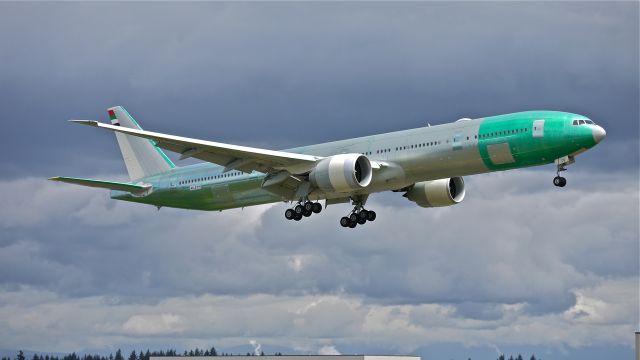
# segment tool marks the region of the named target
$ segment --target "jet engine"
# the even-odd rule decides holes
[[[325,192],[335,192],[342,193],[351,192],[365,187],[370,184],[372,177],[372,167],[370,161],[366,156],[359,154],[339,154],[321,160],[309,174],[309,179],[312,184]]]
[[[415,183],[403,196],[414,202],[422,207],[438,207],[454,205],[464,200],[465,192],[464,182],[462,177],[454,177]]]

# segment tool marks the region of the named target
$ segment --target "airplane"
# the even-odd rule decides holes
[[[69,120],[75,123],[102,128],[115,132],[130,180],[121,182],[69,177],[53,177],[49,180],[111,190],[111,199],[155,205],[159,209],[163,207],[204,210],[223,210],[284,201],[295,205],[285,210],[285,219],[297,221],[322,211],[321,199],[328,205],[351,202],[353,209],[338,221],[342,227],[351,228],[376,220],[376,212],[364,208],[370,194],[385,191],[401,192],[407,199],[424,208],[448,206],[460,203],[464,199],[466,191],[463,176],[555,163],[557,171],[553,181],[554,186],[565,187],[566,179],[559,174],[575,161],[576,156],[599,143],[606,135],[605,129],[585,116],[566,112],[548,111],[528,111],[474,119],[464,118],[450,123],[300,147],[277,151],[177,136],[143,130],[123,106],[115,106],[107,110],[112,124],[91,120]],[[205,162],[181,167],[175,165],[162,149],[180,154],[180,159],[195,158]]]

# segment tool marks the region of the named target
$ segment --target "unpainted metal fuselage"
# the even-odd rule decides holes
[[[370,184],[354,194],[367,194],[405,188],[417,182],[548,164],[566,156],[574,156],[596,145],[604,135],[604,131],[600,126],[593,124],[574,125],[574,120],[590,120],[586,117],[578,114],[550,111],[529,111],[476,119],[464,119],[451,123],[300,147],[283,150],[292,153],[326,156],[347,153],[360,153],[383,166],[375,170]],[[237,171],[223,172],[224,168],[210,163],[201,163],[172,169],[168,172],[140,179],[144,183],[153,185],[153,192],[144,196],[136,196],[127,192],[111,191],[111,197],[115,199],[151,204],[160,207],[171,207],[204,210],[221,210],[275,202],[296,200],[283,198],[263,189],[262,184],[266,174],[255,172],[248,174]],[[324,193],[317,190],[308,195],[310,200],[345,197],[349,195],[334,193]]]

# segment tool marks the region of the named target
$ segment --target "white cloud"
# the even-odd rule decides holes
[[[124,323],[122,327],[126,334],[130,334],[140,336],[149,336],[156,335],[175,334],[181,332],[185,327],[181,317],[177,315],[169,313],[162,313],[158,314],[147,314],[133,315]]]
[[[318,355],[341,355],[341,353],[332,345],[325,345],[321,347],[320,347],[318,351]]]
[[[107,343],[123,336],[130,336],[127,345],[171,338],[173,343],[206,345],[207,339],[215,339],[216,346],[231,346],[245,344],[258,336],[263,343],[330,350],[341,345],[349,345],[398,347],[403,351],[409,352],[419,346],[442,342],[459,341],[467,345],[489,344],[516,345],[582,346],[606,343],[629,344],[628,335],[636,326],[630,320],[637,315],[637,292],[630,291],[636,284],[636,277],[606,282],[595,288],[576,289],[577,293],[590,293],[591,304],[597,304],[597,314],[613,313],[613,317],[601,317],[595,321],[585,321],[582,315],[575,317],[576,309],[585,307],[580,302],[563,314],[529,315],[517,306],[511,306],[504,320],[475,320],[457,316],[452,306],[439,304],[385,305],[365,302],[360,298],[348,295],[326,296],[278,296],[256,295],[245,297],[218,296],[209,294],[196,297],[172,297],[155,304],[111,303],[105,297],[71,299],[27,288],[16,291],[4,291],[0,298],[0,315],[5,321],[0,333],[4,345],[19,341],[24,347],[46,346],[52,350],[71,351],[59,345],[61,341],[77,349],[91,343]],[[35,297],[44,300],[22,304],[14,299]],[[306,311],[296,311],[306,304],[317,304]],[[627,296],[624,300],[616,298],[619,294]]]

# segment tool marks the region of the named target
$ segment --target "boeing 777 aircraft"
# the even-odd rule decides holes
[[[474,119],[461,119],[451,123],[276,151],[144,131],[122,106],[107,109],[112,125],[93,120],[70,120],[74,122],[114,131],[131,181],[121,182],[65,177],[54,177],[49,179],[85,186],[111,189],[111,198],[166,207],[205,210],[221,210],[282,201],[296,204],[284,212],[287,219],[298,221],[322,210],[319,200],[325,200],[325,205],[351,202],[354,207],[349,214],[340,219],[340,226],[352,228],[376,219],[376,212],[364,208],[369,194],[385,191],[402,192],[404,197],[422,207],[440,207],[458,204],[466,197],[463,176],[553,163],[557,164],[557,175],[553,180],[554,186],[565,187],[566,179],[559,174],[575,161],[575,156],[596,145],[606,136],[605,130],[587,117],[572,113],[549,111],[531,111]],[[181,159],[192,157],[206,162],[182,167],[176,166],[161,149],[179,153]]]

